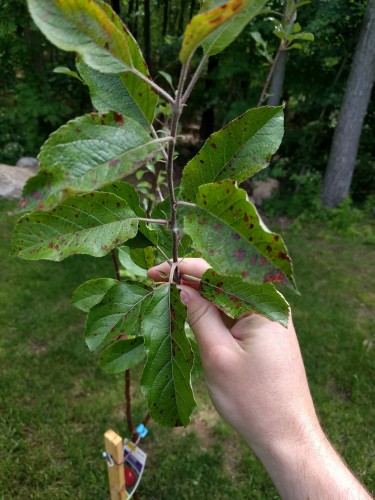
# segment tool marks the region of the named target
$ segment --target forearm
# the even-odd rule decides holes
[[[367,500],[372,498],[369,494],[357,480],[333,448],[321,430],[306,437],[304,442],[293,442],[289,445],[285,443],[272,445],[267,449],[256,451],[283,499],[288,500],[300,500],[304,499],[315,500]]]

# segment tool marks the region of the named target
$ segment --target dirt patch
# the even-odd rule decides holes
[[[202,443],[202,448],[205,449],[210,447],[213,441],[214,437],[214,431],[217,423],[220,418],[215,409],[211,406],[201,406],[198,412],[196,412],[193,416],[191,423],[188,428],[179,427],[173,429],[173,433],[178,435],[185,436],[192,432],[196,433]]]
[[[36,354],[41,354],[47,351],[48,349],[48,345],[44,343],[36,341],[32,341],[30,344],[30,351]]]

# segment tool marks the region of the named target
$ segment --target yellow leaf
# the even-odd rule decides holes
[[[249,0],[229,0],[228,2],[218,7],[207,12],[202,12],[193,17],[185,31],[182,46],[179,57],[182,63],[186,62],[196,49],[203,41],[206,37],[230,19],[241,12],[249,3]]]

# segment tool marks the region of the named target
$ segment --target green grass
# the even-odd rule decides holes
[[[77,285],[92,277],[113,276],[110,259],[72,258],[58,264],[46,262],[26,262],[9,256],[9,244],[14,217],[6,216],[14,204],[0,200],[0,280],[0,499],[108,499],[107,471],[101,455],[103,434],[109,427],[125,435],[122,376],[106,376],[97,368],[83,341],[84,316],[70,306],[70,297]],[[375,492],[375,340],[374,323],[375,293],[372,286],[375,281],[375,251],[373,246],[353,242],[347,238],[330,236],[326,231],[315,233],[311,230],[304,234],[284,233],[294,259],[296,274],[302,296],[286,293],[291,302],[312,391],[321,420],[328,435],[358,476],[371,491]],[[140,499],[190,499],[194,498],[225,499],[270,499],[279,497],[262,467],[244,443],[217,416],[210,404],[200,377],[195,384],[199,408],[189,428],[168,430],[151,423],[149,435],[141,446],[150,455],[140,490]],[[140,421],[146,410],[134,383],[135,421]]]

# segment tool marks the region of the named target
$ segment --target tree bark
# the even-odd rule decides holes
[[[329,159],[323,184],[322,201],[325,206],[331,208],[336,207],[348,196],[354,171],[363,124],[370,99],[375,78],[375,0],[369,0],[363,22],[348,81],[332,143]]]
[[[165,37],[167,33],[168,24],[169,14],[169,0],[164,0],[164,7],[163,20],[163,24],[162,33],[163,37]]]
[[[283,88],[287,58],[288,52],[285,50],[281,51],[281,52],[275,67],[269,91],[270,96],[268,100],[268,106],[279,106]]]
[[[112,7],[115,12],[120,16],[120,0],[112,0]]]
[[[151,60],[151,46],[150,23],[150,0],[144,0],[144,42],[145,56],[145,60],[149,68],[150,68]]]

